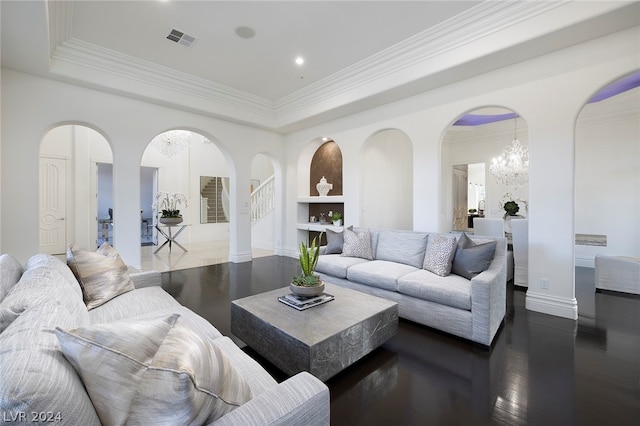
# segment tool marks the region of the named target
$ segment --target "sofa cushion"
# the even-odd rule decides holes
[[[84,314],[71,311],[56,301],[51,301],[29,306],[0,336],[0,411],[4,413],[5,418],[15,418],[20,413],[43,412],[60,413],[62,424],[87,425],[100,425],[99,419],[80,379],[74,369],[61,352],[59,344],[54,332],[56,326],[73,328],[89,324],[86,309],[78,296]]]
[[[323,255],[319,256],[315,271],[341,278],[347,278],[347,270],[352,266],[357,264],[369,262],[368,260],[356,257],[348,257],[337,254],[332,254],[328,255]]]
[[[466,278],[471,279],[487,269],[491,263],[494,255],[497,243],[496,241],[490,241],[482,243],[476,243],[467,236],[466,233],[462,233],[458,241],[455,255],[452,264],[452,273]]]
[[[90,310],[105,303],[119,295],[135,289],[134,285],[129,276],[127,267],[116,250],[105,242],[94,252],[86,250],[76,245],[70,245],[67,251],[67,263],[80,284],[86,306]]]
[[[12,288],[9,293],[0,303],[0,334],[4,330],[30,307],[47,303],[55,303],[64,307],[70,312],[83,317],[84,322],[88,322],[88,312],[82,300],[82,296],[74,277],[64,263],[53,257],[47,258],[39,255],[39,262],[28,262],[20,279]]]
[[[423,268],[427,270],[443,277],[450,274],[454,255],[456,251],[457,243],[455,236],[447,236],[435,234],[431,234],[428,239]]]
[[[232,366],[224,353],[209,341],[180,321],[180,315],[173,315],[141,320],[128,320],[90,326],[66,331],[60,328],[55,329],[64,354],[80,375],[101,421],[106,424],[206,424],[224,415],[252,398],[251,390]]]
[[[89,316],[92,324],[99,323],[116,321],[141,315],[157,311],[166,308],[177,308],[181,306],[172,296],[160,287],[153,287],[136,289],[118,296],[107,303],[101,305],[89,311]]]
[[[377,260],[384,260],[394,262],[401,263],[419,268],[423,267],[428,234],[423,233],[396,231],[389,231],[380,231],[375,255]]]
[[[451,275],[444,277],[437,275],[425,270],[419,270],[405,275],[398,279],[398,292],[410,296],[440,304],[470,311],[471,309],[471,283],[468,279],[455,275]]]
[[[344,240],[342,256],[355,257],[371,260],[373,259],[373,253],[371,241],[371,233],[367,230],[363,230],[359,232],[355,232],[347,228],[345,228],[343,232],[344,236]]]
[[[347,271],[347,279],[350,281],[368,285],[392,291],[397,291],[397,279],[409,273],[417,270],[417,268],[404,264],[380,260],[376,260],[351,266]]]
[[[0,255],[0,303],[19,280],[23,272],[23,266],[15,258],[8,254]]]

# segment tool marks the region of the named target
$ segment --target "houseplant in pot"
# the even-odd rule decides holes
[[[179,206],[182,202],[186,208],[187,204],[187,200],[183,193],[158,192],[156,196],[156,202],[154,205],[154,210],[159,210],[161,214],[159,222],[167,225],[178,224],[182,222],[183,218],[180,212]]]
[[[342,226],[342,214],[338,212],[333,212],[332,217],[333,225],[336,226]]]
[[[319,275],[313,274],[318,261],[320,248],[319,243],[322,237],[322,232],[318,237],[314,237],[309,248],[304,242],[300,242],[299,255],[299,260],[302,271],[301,275],[295,276],[290,285],[290,289],[292,293],[302,296],[310,296],[317,295],[323,292],[325,287]]]
[[[525,216],[518,214],[520,210],[520,203],[524,205],[526,211],[528,209],[528,205],[526,201],[520,198],[514,199],[510,193],[506,193],[501,201],[501,206],[505,212],[503,217],[505,221],[505,232],[511,232],[511,220],[524,218]]]

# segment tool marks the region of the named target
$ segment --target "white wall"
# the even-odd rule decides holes
[[[360,187],[361,150],[369,135],[386,128],[394,128],[405,132],[413,144],[413,193],[414,229],[428,231],[445,230],[452,221],[447,217],[451,208],[443,201],[452,192],[444,180],[443,168],[452,163],[448,150],[441,143],[451,123],[464,113],[483,106],[498,105],[515,111],[526,121],[528,131],[518,135],[530,148],[530,181],[528,191],[530,230],[529,286],[526,304],[528,309],[576,319],[578,312],[574,286],[574,139],[576,119],[585,102],[603,86],[637,69],[640,62],[640,32],[638,27],[485,74],[400,101],[292,133],[287,136],[287,197],[293,201],[299,194],[296,182],[300,177],[296,168],[299,156],[304,153],[310,141],[321,135],[329,136],[339,144],[343,154],[345,216],[357,218],[361,202]],[[287,205],[287,247],[295,247],[295,202]],[[488,210],[496,205],[498,192],[486,201]],[[542,289],[540,283],[543,278],[549,281],[549,289]],[[492,150],[483,160],[488,162],[496,153]],[[480,158],[470,157],[466,163],[480,162]],[[511,140],[499,142],[500,149]],[[632,238],[640,240],[637,230]]]
[[[23,262],[38,251],[38,164],[40,143],[47,131],[60,125],[74,123],[89,126],[105,136],[113,151],[114,179],[114,210],[119,211],[114,228],[114,245],[127,263],[133,266],[140,266],[140,195],[139,184],[141,159],[146,146],[153,137],[167,130],[180,128],[200,133],[217,143],[224,156],[231,180],[231,213],[232,221],[229,225],[230,260],[236,262],[251,260],[250,218],[248,206],[251,163],[256,153],[266,153],[274,159],[283,159],[283,137],[274,133],[170,108],[37,77],[2,68],[2,169],[0,252],[10,253]],[[283,189],[282,173],[277,172],[277,192]],[[281,195],[276,210],[282,211],[284,203]],[[277,231],[282,231],[279,223]]]

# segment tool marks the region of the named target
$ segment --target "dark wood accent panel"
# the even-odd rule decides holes
[[[324,175],[327,182],[333,185],[333,189],[327,195],[332,196],[343,195],[342,179],[342,156],[341,151],[337,144],[333,141],[329,141],[320,146],[312,158],[310,169],[310,195],[315,196],[319,195],[316,185]]]
[[[342,203],[310,203],[309,206],[309,216],[315,215],[318,222],[320,219],[320,213],[324,213],[326,219],[328,223],[332,223],[332,219],[328,215],[329,211],[343,213],[343,222],[344,220],[344,207]]]

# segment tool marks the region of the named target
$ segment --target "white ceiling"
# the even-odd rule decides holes
[[[2,20],[2,66],[226,119],[283,132],[374,106],[578,43],[638,24],[638,2],[620,1],[511,1],[154,1],[43,1],[16,2],[3,0],[0,4]],[[192,47],[184,47],[165,38],[175,28],[197,38]],[[239,25],[255,29],[255,37],[246,40],[234,32]],[[305,64],[299,68],[293,61],[299,55],[305,57]]]

